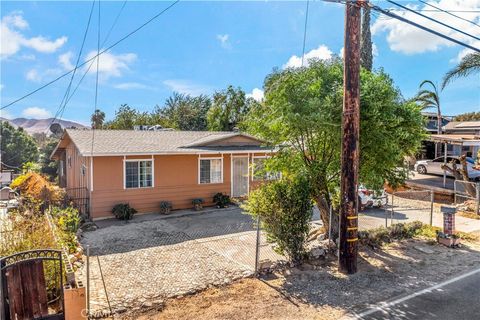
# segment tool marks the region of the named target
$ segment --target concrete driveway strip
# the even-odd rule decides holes
[[[449,320],[462,320],[479,319],[480,305],[480,297],[478,289],[480,288],[480,267],[467,273],[457,276],[446,281],[414,293],[387,302],[381,303],[374,307],[357,314],[349,319],[359,319],[372,320],[383,319],[416,320],[440,319]]]

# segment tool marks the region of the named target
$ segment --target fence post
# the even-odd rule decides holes
[[[477,209],[476,211],[477,215],[480,215],[480,182],[477,182],[476,187],[476,209]]]
[[[89,245],[87,245],[86,252],[86,271],[87,275],[86,284],[87,288],[86,289],[87,315],[87,319],[90,319],[90,249]]]
[[[390,219],[391,217],[391,225],[393,224],[394,210],[394,192],[392,192],[392,203],[391,214]]]
[[[434,199],[434,194],[433,190],[430,190],[430,199],[431,203],[430,210],[430,226],[433,226],[433,215]]]
[[[259,274],[258,273],[259,256],[260,252],[260,247],[259,249],[260,243],[260,215],[258,215],[257,220],[256,240],[256,244],[255,263],[255,275]]]
[[[456,206],[457,202],[457,180],[454,180],[454,203]]]
[[[328,240],[329,247],[329,251],[331,247],[331,236],[332,224],[331,226],[332,218],[332,206],[330,203],[329,210],[329,225],[328,236],[329,242]]]

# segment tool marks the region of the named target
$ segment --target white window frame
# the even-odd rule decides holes
[[[124,189],[128,190],[133,189],[141,189],[154,188],[154,160],[153,155],[151,159],[146,158],[142,159],[126,159],[124,156],[123,165],[123,185]],[[138,182],[138,186],[136,187],[127,187],[126,184],[126,163],[129,162],[141,162],[139,161],[144,161],[151,162],[151,169],[152,167],[151,175],[152,177],[151,182],[152,180],[151,186],[140,186],[140,172],[138,172],[139,179]],[[138,170],[140,170],[139,167],[138,165]]]
[[[198,164],[197,168],[198,174],[198,184],[203,185],[218,184],[222,184],[224,181],[224,168],[223,157],[199,157],[198,160]],[[202,183],[201,180],[201,161],[204,160],[220,160],[221,162],[221,178],[220,182],[216,182]]]

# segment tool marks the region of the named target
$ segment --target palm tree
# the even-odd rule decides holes
[[[96,109],[92,115],[91,118],[91,123],[92,129],[101,129],[103,125],[105,118],[105,113],[98,109]]]
[[[436,86],[432,81],[428,80],[424,80],[419,87],[420,90],[416,96],[415,101],[420,105],[423,110],[433,108],[437,109],[437,133],[442,135],[442,118],[441,113],[439,93]],[[435,143],[435,157],[439,156],[438,155],[438,143]],[[431,90],[425,89],[427,85],[431,87]]]
[[[442,85],[442,89],[455,78],[466,77],[474,73],[480,72],[480,53],[475,52],[467,55],[463,57],[459,64],[454,68],[447,72],[443,79]]]

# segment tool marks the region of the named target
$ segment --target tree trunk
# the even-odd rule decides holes
[[[331,204],[324,196],[320,195],[316,197],[317,206],[320,212],[320,217],[322,222],[325,229],[326,237],[327,239],[329,234],[330,218],[330,206]],[[332,207],[332,219],[331,224],[332,228],[331,231],[331,236],[334,241],[338,238],[339,232],[339,219],[338,210]]]
[[[371,37],[370,22],[370,7],[367,6],[362,8],[363,12],[362,24],[361,31],[361,66],[370,71],[371,71],[373,66],[373,53]]]
[[[452,168],[446,165],[442,165],[442,169],[451,173],[455,178],[455,180],[470,182],[470,180],[468,174],[468,169],[467,165],[466,156],[462,155],[459,159],[462,166],[462,169],[457,169],[457,164],[454,162],[450,163],[452,164]],[[476,189],[475,185],[470,183],[466,183],[464,186],[466,192],[472,197],[476,197]]]

